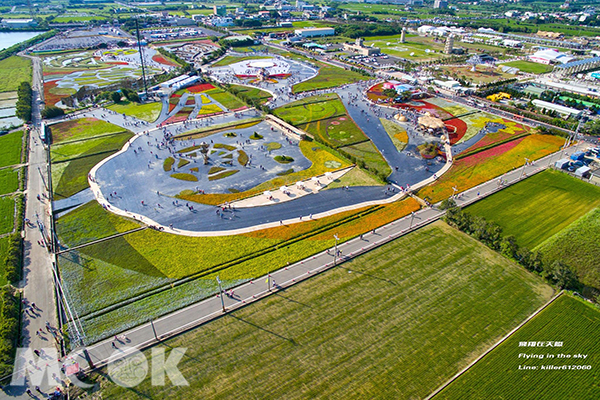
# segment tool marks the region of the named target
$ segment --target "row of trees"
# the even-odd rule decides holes
[[[31,86],[29,82],[22,82],[19,86],[17,90],[18,98],[16,105],[16,116],[26,122],[31,121],[32,111],[32,90]]]
[[[545,263],[541,254],[536,251],[531,251],[525,247],[519,246],[516,239],[513,235],[503,236],[502,228],[494,222],[487,221],[484,217],[472,215],[464,211],[452,200],[448,199],[443,202],[440,208],[446,210],[445,221],[452,226],[468,234],[494,250],[514,260],[531,272],[535,272],[562,289],[579,289],[581,285],[568,265],[560,261],[555,261],[551,263]]]

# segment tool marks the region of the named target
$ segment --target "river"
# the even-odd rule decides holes
[[[8,48],[16,44],[29,39],[44,32],[37,31],[39,32],[21,31],[16,31],[12,32],[0,32],[0,50]]]

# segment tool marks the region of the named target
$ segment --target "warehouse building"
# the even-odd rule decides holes
[[[316,37],[327,36],[331,36],[335,35],[335,29],[327,27],[325,28],[313,28],[299,29],[295,30],[295,34],[303,38]]]

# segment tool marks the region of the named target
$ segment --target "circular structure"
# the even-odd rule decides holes
[[[253,68],[270,68],[276,66],[274,62],[270,61],[262,60],[254,60],[249,62],[248,62],[247,66]]]
[[[232,73],[238,77],[247,78],[255,78],[282,77],[287,76],[290,72],[290,64],[284,60],[273,58],[268,58],[266,59],[257,59],[242,61],[232,64],[226,67],[231,70]]]

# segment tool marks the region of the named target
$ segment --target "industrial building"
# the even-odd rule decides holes
[[[39,24],[33,19],[2,19],[0,23],[0,27],[7,28],[18,29],[35,27]]]
[[[583,112],[579,110],[572,108],[537,99],[535,99],[531,102],[537,107],[544,110],[549,110],[556,111],[557,113],[567,117],[573,116],[577,118],[581,116]]]
[[[331,36],[335,35],[335,28],[324,27],[326,28],[311,28],[299,29],[295,30],[295,34],[303,38],[316,37],[327,36]]]
[[[380,48],[364,46],[363,39],[357,37],[355,43],[344,43],[343,46],[344,50],[354,52],[360,54],[364,56],[368,56],[375,55],[380,53]]]

